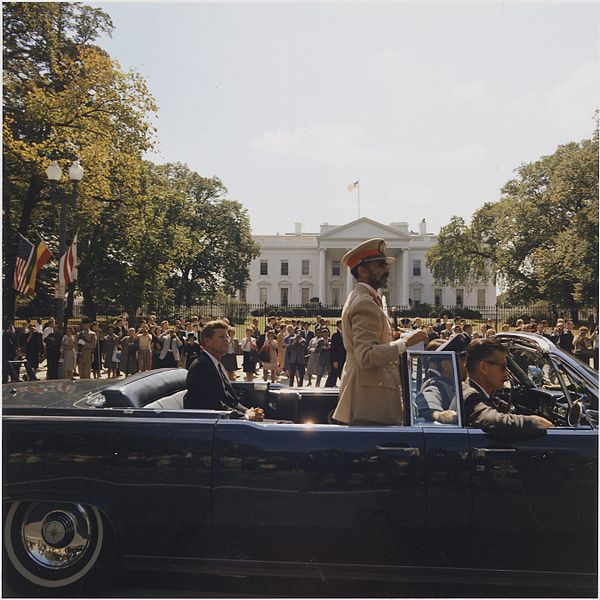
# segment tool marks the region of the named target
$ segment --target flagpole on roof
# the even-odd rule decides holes
[[[357,201],[358,215],[358,219],[360,219],[360,179],[357,179],[357,195],[358,199]]]

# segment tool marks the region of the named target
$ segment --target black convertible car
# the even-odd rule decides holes
[[[175,570],[225,575],[267,575],[372,580],[550,586],[594,592],[597,587],[598,373],[536,334],[507,334],[497,336],[509,348],[510,384],[503,392],[508,410],[525,414],[542,414],[556,425],[538,437],[499,438],[462,424],[460,410],[458,423],[445,425],[420,418],[416,401],[432,352],[408,352],[401,367],[406,420],[404,426],[347,427],[327,423],[337,400],[338,389],[295,388],[244,382],[235,383],[247,406],[262,406],[269,421],[259,423],[229,418],[226,412],[181,409],[187,371],[178,368],[152,371],[120,380],[31,382],[3,385],[3,450],[4,572],[35,586],[59,588],[76,582],[107,560],[125,569]],[[449,352],[455,371],[454,392],[461,397],[457,358]]]

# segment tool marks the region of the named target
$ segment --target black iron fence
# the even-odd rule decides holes
[[[87,316],[97,321],[103,329],[119,317],[123,317],[132,326],[137,326],[152,315],[156,316],[158,323],[165,319],[172,323],[178,319],[185,322],[197,316],[205,321],[212,318],[227,317],[239,336],[244,334],[245,327],[252,323],[252,319],[258,319],[260,328],[264,330],[269,316],[313,322],[316,316],[320,315],[332,324],[341,316],[342,307],[315,303],[285,306],[269,304],[251,304],[238,302],[220,303],[215,302],[191,306],[164,306],[150,305],[139,308],[135,315],[131,315],[122,307],[115,306],[93,315],[83,313],[80,305],[74,305],[73,313],[68,320],[68,325],[79,326],[82,316]],[[460,316],[476,325],[482,322],[490,320],[493,327],[499,331],[503,324],[508,324],[513,329],[520,318],[526,323],[533,319],[538,323],[544,319],[553,326],[558,318],[572,319],[576,325],[584,324],[592,313],[592,307],[567,308],[548,303],[538,303],[533,305],[525,306],[494,305],[490,306],[432,306],[423,304],[414,306],[396,306],[398,318],[408,318],[412,321],[419,316],[423,324],[434,324],[437,318],[446,316],[450,319]],[[33,315],[17,309],[16,328],[23,327],[29,319],[40,319],[45,323],[50,315]],[[391,313],[391,307],[387,310]]]

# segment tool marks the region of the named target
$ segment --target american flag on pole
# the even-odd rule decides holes
[[[71,283],[77,279],[77,271],[76,267],[77,259],[77,233],[76,233],[71,244],[65,253],[60,259],[59,264],[59,286],[63,289],[65,289],[67,285]]]
[[[359,185],[359,180],[357,180],[352,183],[348,185],[347,184],[347,188],[348,192],[350,192],[357,188]]]
[[[27,274],[29,272],[29,268],[33,261],[34,253],[34,245],[23,236],[19,234],[20,237],[15,266],[13,286],[19,293],[26,295],[29,288]]]

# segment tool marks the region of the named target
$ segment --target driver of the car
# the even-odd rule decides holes
[[[485,338],[479,338],[471,342],[467,348],[466,363],[468,378],[463,385],[463,392],[465,421],[468,426],[480,428],[489,433],[501,433],[530,432],[541,431],[554,426],[551,422],[543,417],[536,415],[519,415],[500,411],[498,399],[494,397],[494,392],[501,389],[508,376],[507,350],[494,336]]]

